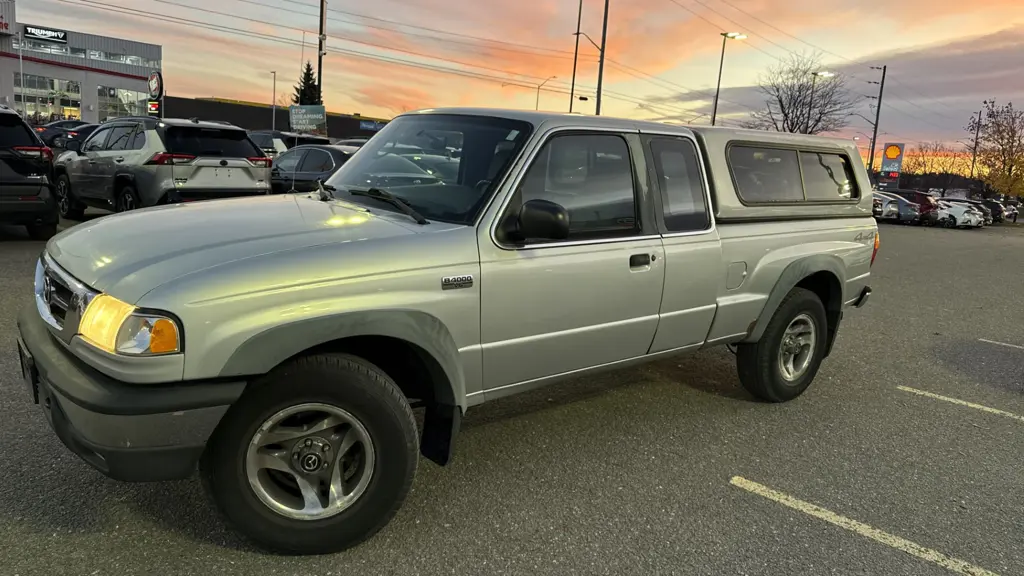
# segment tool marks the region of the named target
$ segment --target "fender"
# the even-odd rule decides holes
[[[435,384],[435,398],[438,403],[458,407],[464,412],[466,405],[465,381],[457,346],[449,331],[439,319],[422,311],[398,309],[359,311],[308,319],[273,327],[250,337],[230,356],[219,374],[224,378],[267,373],[283,361],[314,347],[347,337],[364,336],[386,336],[402,340],[419,347],[428,354],[439,364],[447,378],[447,384]]]
[[[839,281],[840,291],[845,290],[846,277],[844,264],[838,257],[824,254],[816,254],[807,256],[791,262],[783,271],[766,301],[765,305],[744,342],[756,342],[761,338],[770,320],[787,294],[803,280],[816,273],[824,271],[832,273]],[[834,330],[830,330],[828,348],[829,349],[838,327],[838,320]],[[831,312],[837,312],[841,315],[845,295],[841,294],[839,300],[839,309]],[[824,302],[826,312],[830,312],[830,303]]]

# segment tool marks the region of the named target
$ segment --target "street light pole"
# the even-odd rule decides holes
[[[715,126],[716,122],[722,75],[723,73],[725,52],[727,41],[731,39],[742,40],[746,38],[745,34],[737,32],[724,32],[720,34],[723,38],[718,77],[716,88],[715,97],[713,103],[713,109],[711,117],[711,126]]]
[[[548,82],[553,79],[557,79],[557,76],[551,76],[538,85],[536,91],[536,99],[535,110],[539,110],[539,100],[541,88]]]
[[[978,142],[980,135],[980,130],[981,126],[983,109],[978,111],[978,117],[976,125],[976,132],[972,148],[972,161],[970,175],[970,179],[973,179],[975,172],[978,146]]]
[[[583,6],[583,0],[580,0],[579,5],[577,28],[575,36],[575,45],[572,78],[570,93],[570,101],[569,112],[573,112],[573,105],[575,100],[575,96],[574,92],[578,58],[579,44],[579,38],[581,31],[582,12]]]
[[[271,129],[276,131],[276,71],[270,71],[273,76],[273,85],[272,108],[272,125]]]
[[[597,87],[596,98],[596,109],[595,114],[599,116],[601,113],[603,76],[605,60],[609,9],[609,0],[605,0],[600,53]]]
[[[812,85],[808,107],[807,121],[804,133],[809,134],[811,133],[811,123],[813,112],[813,101],[816,85],[816,81],[819,76],[827,78],[833,76],[833,73],[826,71],[816,71],[812,73]]]
[[[880,115],[883,99],[884,85],[887,69],[886,65],[881,67],[871,67],[874,69],[881,69],[882,73],[877,101],[876,115],[873,127],[873,133],[871,141],[869,164],[868,168],[869,176],[873,176],[873,167]]]
[[[18,42],[19,50],[18,54],[19,60],[19,76],[20,82],[21,108],[23,118],[27,120],[27,107],[25,101],[25,84],[23,62],[23,49],[24,37],[22,32],[18,32]]]

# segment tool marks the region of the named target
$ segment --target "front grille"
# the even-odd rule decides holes
[[[35,298],[39,314],[63,341],[68,342],[78,331],[80,320],[86,306],[96,293],[58,266],[49,256],[44,254],[37,264],[35,283]]]
[[[50,268],[46,268],[44,272],[44,297],[51,313],[54,318],[58,322],[58,326],[62,329],[67,318],[68,311],[71,307],[75,292]]]

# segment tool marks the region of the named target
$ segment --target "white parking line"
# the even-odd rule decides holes
[[[1024,350],[1024,346],[1012,344],[996,341],[985,339],[978,339],[979,341],[991,344],[1022,350]]]
[[[1024,416],[997,409],[967,401],[962,400],[904,386],[897,386],[897,389],[922,396],[951,403],[1014,419],[1019,421],[1024,422]]]
[[[853,532],[893,548],[938,565],[957,574],[969,576],[999,576],[995,573],[944,554],[846,517],[754,482],[735,475],[730,481],[731,484],[747,491]]]

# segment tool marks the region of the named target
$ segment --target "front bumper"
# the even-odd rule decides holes
[[[168,384],[129,385],[107,377],[84,363],[55,340],[33,306],[24,307],[18,317],[18,349],[24,380],[34,402],[42,406],[45,416],[59,439],[73,452],[104,474],[114,479],[128,481],[148,481],[182,479],[192,474],[208,439],[228,408],[242,393],[246,383],[237,381],[180,382]]]

